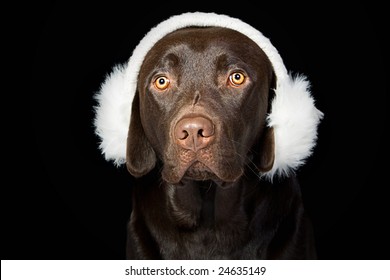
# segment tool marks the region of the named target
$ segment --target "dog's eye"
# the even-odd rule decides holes
[[[229,77],[229,81],[232,86],[239,86],[243,84],[246,78],[243,73],[239,72],[233,72]]]
[[[169,87],[170,81],[167,77],[163,76],[159,76],[154,82],[154,86],[159,90],[164,90]]]

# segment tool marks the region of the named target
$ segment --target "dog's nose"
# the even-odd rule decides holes
[[[192,150],[196,152],[201,149],[205,148],[210,144],[214,137],[214,126],[212,122],[208,119],[204,117],[188,117],[182,119],[176,124],[175,131],[174,130],[177,143],[184,148],[188,150]]]

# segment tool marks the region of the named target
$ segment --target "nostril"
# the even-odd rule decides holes
[[[181,133],[178,134],[178,139],[183,140],[185,140],[189,135],[189,134],[186,130],[182,130]]]
[[[210,122],[206,122],[202,124],[202,129],[201,127],[198,131],[198,136],[206,138],[213,136],[215,132],[214,131],[214,125]]]

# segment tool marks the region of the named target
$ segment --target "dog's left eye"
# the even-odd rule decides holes
[[[245,81],[246,78],[244,74],[240,72],[233,72],[229,77],[229,81],[231,85],[236,87],[242,85]]]
[[[158,78],[154,80],[154,86],[159,90],[164,90],[169,87],[170,81],[167,77],[163,76],[158,76],[160,77],[156,77]]]

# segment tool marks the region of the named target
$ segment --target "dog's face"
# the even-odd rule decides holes
[[[258,45],[241,33],[225,28],[210,27],[208,28],[186,28],[172,32],[156,43],[146,56],[139,73],[137,90],[133,103],[127,150],[127,167],[130,173],[137,177],[144,175],[154,168],[157,160],[162,162],[162,176],[165,181],[175,184],[185,179],[200,180],[214,179],[224,182],[233,182],[242,175],[246,165],[252,165],[264,172],[272,168],[274,156],[273,132],[264,126],[275,81],[272,67],[267,57]]]

